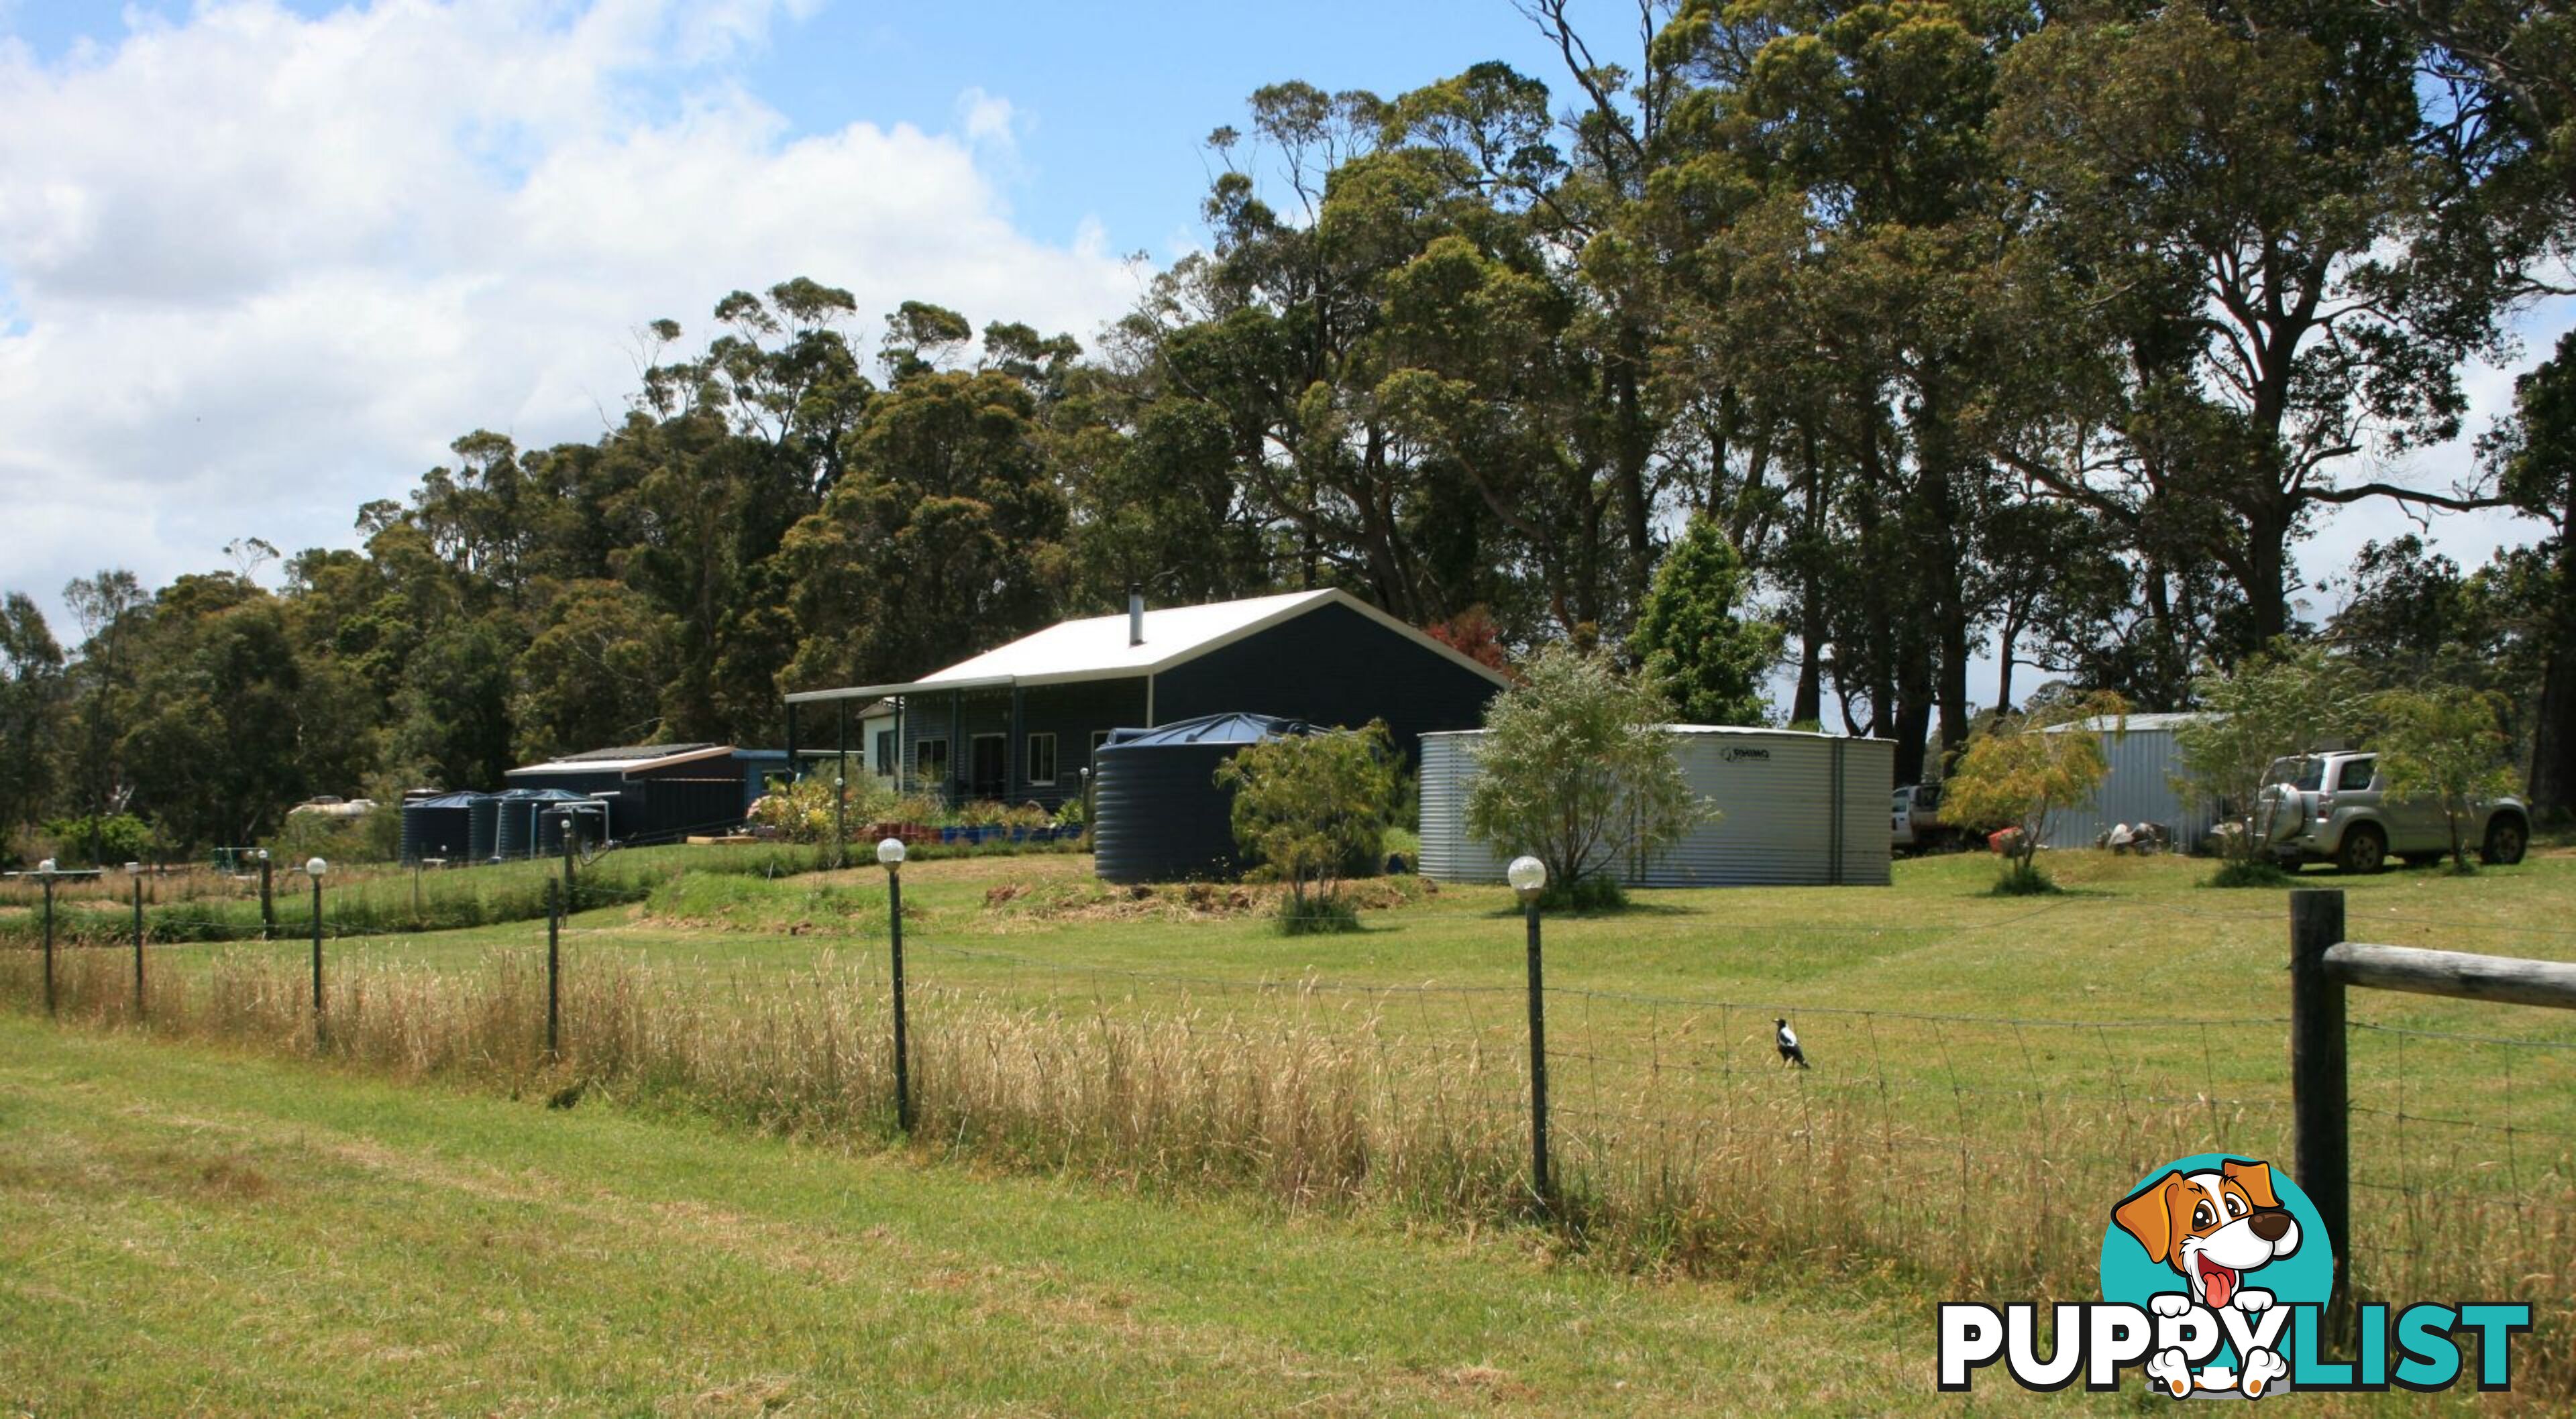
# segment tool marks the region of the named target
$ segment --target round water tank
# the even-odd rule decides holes
[[[468,857],[478,863],[490,860],[496,854],[500,804],[499,795],[473,795],[470,807],[470,831]]]
[[[1117,730],[1098,752],[1092,831],[1097,875],[1110,882],[1135,883],[1233,878],[1242,872],[1231,823],[1232,792],[1216,784],[1217,767],[1243,747],[1268,739],[1317,731],[1303,722],[1241,713],[1206,716],[1142,730]]]
[[[451,794],[405,802],[401,810],[402,860],[409,863],[426,860],[469,861],[473,805],[479,795]]]

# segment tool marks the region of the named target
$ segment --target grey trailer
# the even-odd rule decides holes
[[[1677,754],[1692,791],[1710,803],[1719,815],[1652,860],[1609,863],[1627,885],[1653,887],[1777,885],[1888,885],[1891,843],[1886,807],[1893,792],[1894,746],[1890,741],[1758,728],[1673,725]],[[1454,882],[1500,882],[1504,857],[1467,834],[1465,803],[1480,771],[1476,756],[1484,731],[1424,734],[1420,786],[1421,873]]]

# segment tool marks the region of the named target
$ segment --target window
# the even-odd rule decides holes
[[[2375,771],[2375,759],[2361,758],[2347,761],[2341,766],[2337,785],[2338,791],[2363,791],[2370,787]]]
[[[915,745],[915,775],[920,786],[935,789],[944,788],[948,778],[948,741],[944,737],[920,739]]]
[[[880,775],[891,775],[896,767],[894,746],[894,735],[892,730],[878,730],[874,736],[873,770]]]
[[[1031,733],[1027,736],[1026,757],[1026,779],[1029,784],[1053,786],[1057,779],[1057,735],[1049,733]]]

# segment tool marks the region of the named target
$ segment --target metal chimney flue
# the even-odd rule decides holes
[[[1130,646],[1142,645],[1144,641],[1144,620],[1145,602],[1139,585],[1131,583],[1128,589],[1128,609]]]

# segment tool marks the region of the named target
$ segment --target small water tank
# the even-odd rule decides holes
[[[490,860],[496,853],[500,803],[499,795],[473,794],[470,806],[470,833],[468,857],[477,864]]]
[[[1236,712],[1206,716],[1147,729],[1115,730],[1097,754],[1092,831],[1097,875],[1110,882],[1133,883],[1233,878],[1242,872],[1231,824],[1232,793],[1215,782],[1218,766],[1242,748],[1269,739],[1318,732],[1306,722]]]
[[[401,809],[401,860],[407,863],[429,860],[462,861],[470,859],[473,803],[480,795],[458,793],[417,799],[406,802]]]

